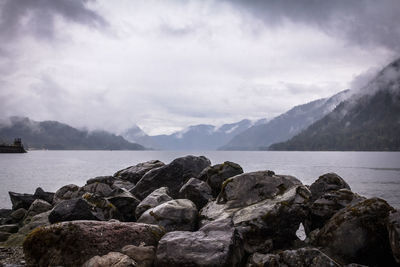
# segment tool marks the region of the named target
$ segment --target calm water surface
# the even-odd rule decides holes
[[[260,170],[272,170],[279,174],[288,174],[296,176],[305,184],[310,184],[321,175],[328,172],[335,172],[344,178],[355,192],[368,197],[374,196],[383,198],[396,208],[400,208],[400,152],[287,152],[253,151],[249,152],[213,151],[30,151],[25,154],[0,154],[0,208],[7,208],[11,206],[7,191],[12,191],[24,193],[33,193],[38,185],[47,191],[54,191],[66,184],[84,185],[86,180],[93,177],[103,175],[112,175],[118,170],[137,163],[153,159],[158,159],[167,163],[178,157],[186,155],[203,155],[207,157],[215,164],[228,160],[238,163],[242,166],[245,172]]]

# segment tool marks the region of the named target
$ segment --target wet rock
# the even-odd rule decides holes
[[[315,241],[315,245],[323,247],[323,251],[343,264],[355,263],[375,266],[390,266],[394,265],[394,259],[391,252],[386,225],[386,221],[390,213],[394,209],[385,201],[378,198],[371,198],[349,206],[335,214],[325,225],[322,229],[319,230]]]
[[[225,180],[236,175],[242,174],[243,170],[239,164],[229,161],[225,161],[224,163],[211,166],[203,170],[199,177],[200,180],[206,181],[212,190],[212,194],[215,198],[218,195],[221,189],[221,186]]]
[[[55,193],[51,192],[46,192],[40,187],[38,187],[35,191],[34,196],[36,199],[40,199],[45,201],[50,204],[52,204]]]
[[[101,256],[96,256],[92,258],[83,264],[82,267],[133,267],[137,266],[135,261],[126,255],[123,254],[118,252],[112,252],[100,257]]]
[[[104,183],[97,182],[93,182],[93,183],[88,184],[83,187],[82,187],[81,191],[82,190],[86,193],[91,193],[101,197],[106,197],[110,196],[113,190],[112,189],[108,184]]]
[[[111,203],[111,204],[115,206],[121,215],[124,222],[125,221],[130,221],[132,222],[136,220],[135,212],[136,208],[140,202],[139,200],[128,191],[123,189],[117,189],[119,190],[114,190],[112,196],[106,199]]]
[[[138,182],[143,176],[144,174],[153,169],[166,165],[162,162],[158,160],[152,160],[150,161],[149,161],[137,164],[138,165],[128,167],[119,171],[114,174],[114,177],[119,178],[123,180],[126,180],[134,184]]]
[[[341,189],[346,189],[351,190],[350,186],[338,175],[335,173],[328,173],[321,176],[310,186],[310,190],[312,194],[312,198],[311,201],[314,201],[319,198],[324,194],[330,191],[333,191]]]
[[[179,199],[175,200],[171,200],[153,208],[146,211],[141,216],[137,221],[142,223],[155,224],[163,227],[167,232],[174,231],[194,231],[197,226],[197,220],[198,212],[195,204],[189,200],[185,199]]]
[[[112,186],[113,189],[118,188],[125,189],[129,191],[132,190],[135,185],[135,184],[132,183],[126,180],[121,180],[123,179],[116,178],[113,183]]]
[[[123,220],[123,217],[115,206],[106,198],[97,195],[92,193],[85,193],[82,197],[90,206],[92,213],[97,219],[98,220],[104,221],[112,219]]]
[[[266,253],[271,249],[271,245],[265,246],[272,242],[272,247],[276,249],[281,248],[287,248],[295,240],[297,240],[296,232],[301,222],[307,217],[308,213],[306,205],[311,194],[307,188],[301,184],[299,180],[291,176],[275,175],[270,171],[247,173],[230,178],[225,181],[217,201],[210,202],[200,211],[201,226],[213,221],[226,218],[232,218],[234,224],[244,239],[245,249],[248,253],[261,252]]]
[[[20,221],[26,216],[27,210],[23,209],[25,208],[22,208],[18,209],[14,211],[10,214],[10,216],[15,222],[19,222]]]
[[[160,241],[157,249],[156,258],[156,266],[216,266],[239,266],[244,254],[241,240],[238,233],[233,226],[229,219],[213,222],[206,226],[195,232],[178,231],[167,233]]]
[[[22,194],[13,192],[9,192],[10,199],[12,203],[12,209],[15,210],[22,208],[28,210],[30,206],[33,202],[35,199],[35,197],[31,194]]]
[[[168,195],[169,191],[167,187],[162,187],[160,188],[155,190],[139,203],[135,210],[136,218],[138,218],[147,210],[155,207],[159,205],[168,201],[172,200],[172,198]]]
[[[95,217],[91,211],[91,206],[84,200],[80,198],[75,199],[65,200],[56,205],[49,215],[49,219],[50,223],[54,223],[67,221],[80,220],[98,220],[96,216]]]
[[[396,261],[396,262],[400,264],[400,214],[398,210],[390,215],[388,221],[387,228],[389,235],[389,239],[393,255]]]
[[[72,184],[68,184],[70,185],[66,185],[57,190],[54,196],[53,203],[56,204],[57,204],[65,200],[75,199],[76,198],[80,198],[84,193],[80,188],[79,186]]]
[[[23,245],[24,252],[26,261],[28,265],[39,266],[80,266],[91,258],[97,255],[103,255],[111,251],[119,251],[125,246],[129,244],[138,245],[142,243],[148,246],[156,246],[159,240],[164,234],[163,230],[159,226],[136,223],[109,222],[91,221],[75,221],[73,222],[65,222],[44,227],[40,227],[28,235]]]
[[[28,234],[33,230],[38,227],[42,226],[46,226],[50,224],[48,218],[49,215],[51,211],[46,211],[48,212],[41,213],[32,217],[29,223],[25,224],[19,229],[17,233],[14,234],[9,237],[5,244],[7,246],[21,246],[27,234]]]
[[[86,185],[98,183],[108,184],[106,185],[110,186],[114,183],[115,179],[115,177],[111,176],[100,176],[92,178],[88,180],[87,179]]]
[[[188,182],[180,189],[179,193],[179,197],[183,199],[188,199],[195,203],[198,209],[200,209],[207,204],[208,200],[212,199],[211,189],[209,185],[206,183],[198,179],[194,178],[190,178]]]
[[[153,264],[155,257],[155,247],[153,246],[146,246],[142,245],[138,246],[131,245],[127,245],[121,249],[121,252],[126,255],[133,259],[140,267],[149,267],[153,266]]]
[[[323,266],[339,267],[341,266],[332,259],[325,254],[319,250],[315,248],[302,248],[295,250],[288,250],[281,252],[278,254],[262,254],[256,253],[249,257],[246,267],[271,266],[303,267],[325,267]]]
[[[32,217],[36,215],[47,211],[52,209],[52,205],[45,201],[40,199],[36,199],[32,204],[26,214],[24,218],[24,224],[28,224]]]
[[[18,228],[18,224],[9,224],[7,225],[1,225],[0,227],[0,231],[3,232],[10,233],[14,233],[18,232],[19,226]]]
[[[354,193],[347,189],[341,189],[334,191],[329,191],[321,196],[310,205],[310,212],[308,217],[304,224],[306,232],[307,233],[318,228],[322,228],[324,225],[335,213],[349,205],[365,200],[365,198],[358,195]]]
[[[137,183],[131,191],[134,195],[141,199],[145,198],[145,197],[156,189],[164,186],[169,188],[171,197],[176,198],[178,195],[180,188],[192,177],[197,177],[204,168],[210,166],[210,160],[202,156],[198,157],[194,156],[186,156],[173,160],[170,164],[148,171]]]

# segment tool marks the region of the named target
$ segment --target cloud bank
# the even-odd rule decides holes
[[[76,126],[120,132],[136,123],[150,134],[168,133],[190,125],[203,123],[219,125],[245,119],[271,118],[289,109],[293,106],[331,95],[360,83],[374,69],[380,68],[399,54],[400,35],[398,26],[400,14],[398,1],[271,1],[242,1],[236,0],[208,1],[139,1],[29,0],[5,0],[0,5],[0,38],[5,41],[0,44],[0,113],[2,117],[21,115],[37,120],[58,120]]]

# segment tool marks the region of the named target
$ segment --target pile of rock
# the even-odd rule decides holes
[[[262,171],[247,173],[236,163],[228,162],[212,166],[210,161],[204,157],[186,156],[165,164],[159,161],[151,161],[135,165],[119,171],[113,176],[98,177],[88,180],[85,186],[66,185],[53,194],[37,189],[34,195],[10,193],[13,210],[0,210],[0,239],[8,246],[23,245],[26,263],[33,266],[219,266],[341,266],[358,264],[376,266],[394,266],[400,263],[400,214],[383,200],[376,198],[367,199],[352,192],[349,185],[339,176],[332,173],[323,175],[310,186],[305,186],[295,176],[277,175],[272,171]],[[305,229],[306,238],[299,239],[297,233],[300,226]]]

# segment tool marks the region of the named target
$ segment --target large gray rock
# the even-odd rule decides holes
[[[140,202],[139,200],[128,191],[124,189],[116,189],[118,190],[114,190],[112,196],[108,197],[107,199],[111,204],[115,206],[122,217],[123,221],[128,221],[132,222],[136,220],[135,212],[136,208]]]
[[[188,182],[180,189],[179,193],[179,197],[183,199],[188,199],[195,203],[198,209],[200,209],[205,206],[210,199],[212,199],[212,195],[210,186],[206,183],[198,179],[194,178],[190,178]]]
[[[166,165],[162,162],[158,160],[152,160],[150,161],[149,161],[137,164],[138,165],[128,167],[119,171],[114,174],[114,177],[119,178],[123,180],[126,180],[134,184],[138,182],[143,176],[144,174],[153,169]]]
[[[45,201],[49,203],[49,204],[53,204],[53,200],[55,193],[51,192],[47,192],[45,191],[40,187],[38,187],[35,191],[34,196],[36,199],[40,199]]]
[[[82,191],[86,193],[91,193],[101,197],[106,197],[110,196],[113,191],[109,184],[98,182],[94,182],[89,184],[88,184],[81,188],[81,192]]]
[[[80,198],[75,199],[65,200],[57,204],[53,209],[49,215],[49,219],[50,223],[54,223],[67,221],[82,220],[98,220],[96,216],[92,213],[91,206],[84,200]]]
[[[193,231],[197,228],[197,223],[198,211],[195,204],[189,200],[185,199],[178,199],[176,200],[171,200],[153,208],[146,211],[141,216],[137,221],[142,223],[155,224],[163,227],[167,232],[180,230],[183,231]]]
[[[400,264],[400,212],[396,211],[390,215],[388,221],[387,228],[389,235],[389,239],[393,255],[396,261]]]
[[[222,267],[239,266],[244,254],[242,243],[238,233],[233,226],[230,219],[213,222],[206,226],[195,232],[178,231],[167,233],[160,241],[157,249],[156,258],[156,266],[169,266],[173,267],[184,266],[209,266]]]
[[[335,191],[341,189],[346,189],[351,190],[350,186],[338,175],[335,173],[328,173],[321,176],[310,186],[310,190],[312,194],[312,201],[314,201],[319,198],[324,194],[330,191]]]
[[[319,250],[315,248],[301,248],[296,250],[289,250],[283,251],[278,254],[264,254],[256,253],[250,256],[246,265],[246,267],[273,266],[298,267],[340,267],[341,265],[336,262],[325,254]]]
[[[349,206],[341,210],[332,217],[318,233],[315,239],[314,245],[321,246],[326,253],[343,264],[355,263],[376,266],[391,266],[395,264],[391,251],[386,224],[389,213],[394,209],[385,201],[378,198],[371,198]]]
[[[111,251],[119,251],[125,246],[129,244],[138,245],[142,243],[148,246],[157,246],[158,240],[165,234],[159,226],[136,223],[107,222],[91,221],[75,221],[73,222],[66,222],[38,228],[27,236],[23,246],[26,261],[29,266],[80,266],[93,257],[99,255],[103,255]]]
[[[92,178],[88,180],[87,179],[86,185],[88,185],[96,183],[101,183],[106,184],[111,187],[115,180],[115,177],[111,176],[99,176],[97,177]]]
[[[293,177],[276,175],[269,171],[259,172],[247,173],[230,178],[225,181],[218,199],[207,204],[200,212],[201,226],[213,221],[226,218],[232,218],[234,224],[244,238],[245,250],[249,253],[260,252],[267,253],[269,249],[287,248],[295,240],[297,240],[296,232],[301,222],[305,219],[308,214],[306,205],[311,194],[307,188],[301,184],[299,180]]]
[[[172,198],[168,195],[169,191],[167,187],[162,187],[160,188],[155,190],[139,203],[135,210],[136,218],[138,218],[147,210],[155,207],[159,205],[168,201],[172,200]]]
[[[204,168],[210,166],[210,160],[203,156],[198,157],[194,156],[186,156],[173,160],[170,164],[148,171],[137,183],[131,191],[134,195],[141,199],[145,198],[145,197],[156,189],[164,186],[169,188],[171,197],[176,198],[178,195],[180,188],[192,177],[197,177]]]
[[[24,218],[24,224],[26,224],[30,222],[31,218],[38,214],[48,211],[52,209],[52,205],[45,201],[40,199],[36,199],[31,205]]]
[[[329,191],[321,196],[310,205],[310,212],[308,217],[304,224],[306,233],[308,233],[318,228],[322,228],[324,225],[335,213],[349,205],[365,200],[365,198],[358,195],[347,189],[342,189],[334,191]]]
[[[35,199],[34,195],[30,194],[22,194],[13,192],[9,192],[10,199],[12,203],[12,209],[15,210],[22,208],[28,210],[30,206],[34,201]]]
[[[14,233],[18,232],[19,226],[18,228],[18,224],[8,224],[6,225],[1,225],[0,227],[0,231],[3,232],[10,233]]]
[[[126,255],[123,254],[118,252],[111,252],[103,256],[95,256],[83,264],[82,267],[136,267],[137,265],[135,261]]]
[[[242,174],[243,170],[239,164],[229,161],[225,161],[224,163],[211,166],[206,168],[202,172],[199,176],[199,179],[207,182],[211,188],[213,196],[215,197],[219,194],[221,190],[221,186],[225,180],[236,175]]]
[[[153,266],[153,263],[155,259],[155,247],[153,246],[146,246],[142,245],[138,246],[132,245],[127,245],[121,249],[121,252],[126,255],[133,259],[140,267],[149,267]]]
[[[82,197],[89,205],[93,215],[99,220],[104,221],[112,219],[116,219],[121,221],[124,220],[124,219],[122,215],[119,211],[107,198],[97,195],[93,193],[85,193]]]
[[[51,211],[46,211],[48,212],[41,213],[32,217],[29,223],[25,224],[20,228],[19,229],[17,233],[11,235],[8,239],[5,244],[7,246],[21,246],[27,235],[32,231],[38,227],[45,226],[50,224],[48,218],[49,215]]]
[[[54,205],[55,205],[65,200],[75,199],[76,198],[80,198],[84,193],[84,191],[80,190],[80,187],[76,185],[72,184],[70,184],[62,187],[56,191],[54,196],[53,201]]]

